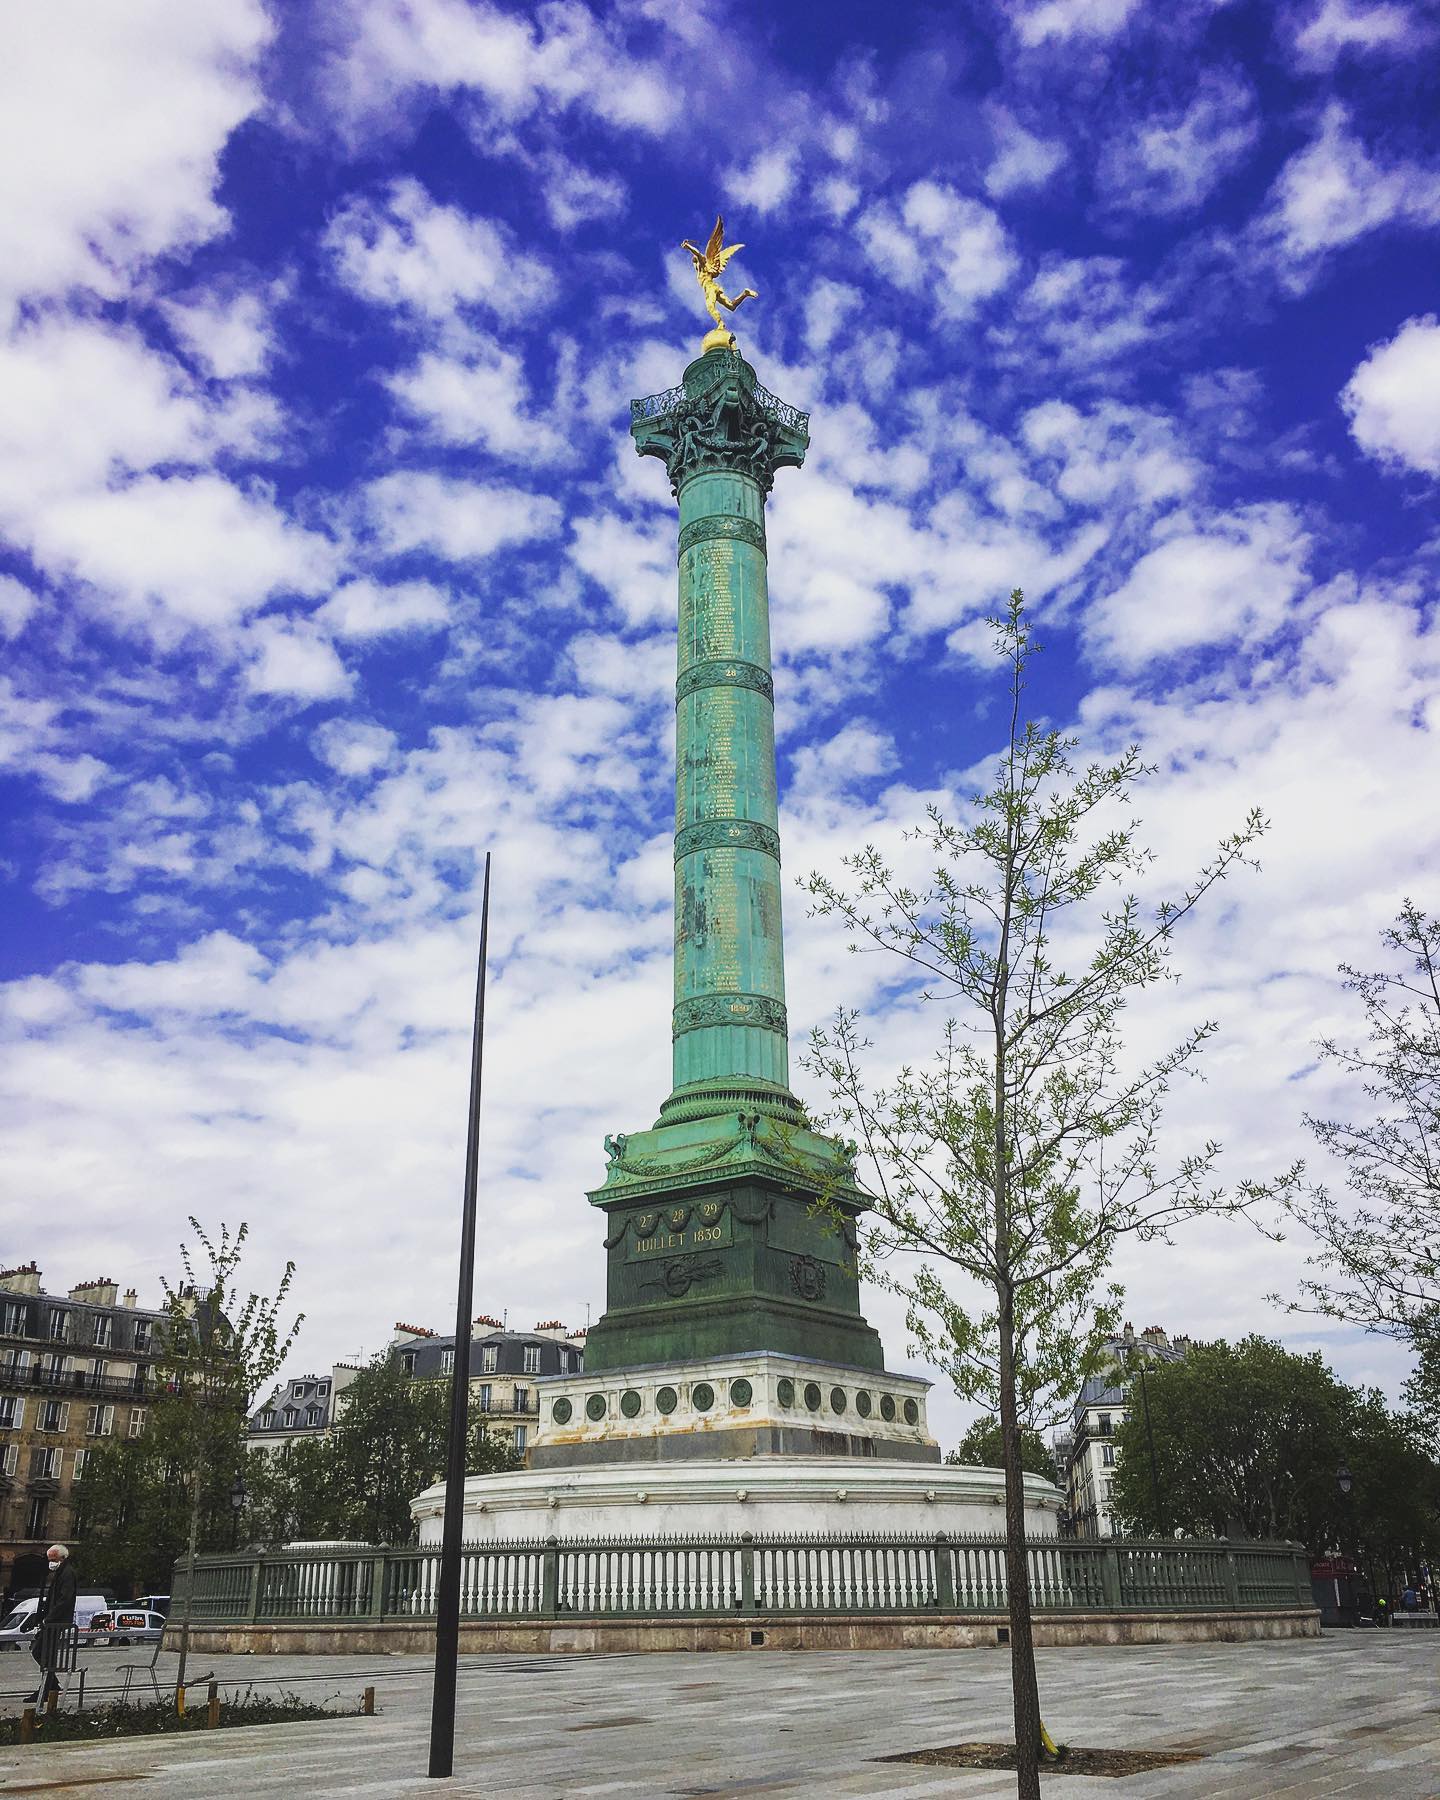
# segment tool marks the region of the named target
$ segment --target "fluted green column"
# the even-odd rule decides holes
[[[748,364],[734,351],[712,351],[687,368],[681,389],[635,404],[632,427],[640,452],[664,458],[680,507],[673,1049],[673,1090],[661,1117],[694,1117],[734,1109],[738,1099],[792,1116],[798,1109],[789,1093],[764,507],[776,467],[800,465],[808,442],[807,417],[766,394]]]
[[[737,352],[712,350],[686,368],[681,386],[632,404],[632,431],[640,454],[663,458],[679,505],[673,1088],[651,1128],[606,1136],[606,1180],[588,1196],[606,1214],[607,1308],[587,1339],[587,1372],[763,1351],[873,1370],[884,1366],[879,1338],[860,1313],[854,1221],[866,1203],[855,1179],[854,1148],[816,1131],[789,1090],[764,511],[775,470],[801,465],[808,442],[808,418],[766,392]],[[668,1427],[652,1439],[655,1456],[717,1452],[723,1438]],[[805,1431],[806,1443],[822,1449],[826,1433]]]

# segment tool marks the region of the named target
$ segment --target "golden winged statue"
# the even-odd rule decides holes
[[[720,278],[727,264],[744,246],[740,243],[724,246],[724,218],[717,215],[715,226],[703,252],[686,239],[681,245],[691,256],[707,309],[715,324],[715,330],[705,336],[704,348],[733,347],[734,337],[723,325],[719,308],[723,307],[733,314],[746,299],[758,297],[757,290],[746,288],[731,300],[721,289]]]

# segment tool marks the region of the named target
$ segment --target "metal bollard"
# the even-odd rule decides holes
[[[363,1716],[373,1717],[375,1713],[375,1687],[368,1686],[363,1690],[362,1703],[362,1712]]]

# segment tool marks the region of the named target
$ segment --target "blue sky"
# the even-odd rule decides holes
[[[1174,885],[1253,804],[1273,819],[1263,874],[1238,881],[1180,947],[1184,983],[1134,1013],[1137,1051],[1194,1017],[1220,1020],[1207,1083],[1176,1097],[1169,1146],[1221,1137],[1231,1177],[1265,1174],[1308,1150],[1300,1115],[1349,1105],[1310,1045],[1355,1023],[1334,966],[1368,959],[1403,894],[1434,905],[1440,653],[1433,592],[1440,443],[1440,152],[1420,86],[1440,42],[1440,11],[1400,1],[1000,0],[963,7],[359,0],[266,7],[257,0],[53,0],[0,26],[0,146],[12,179],[0,204],[0,757],[5,1251],[61,1286],[105,1272],[155,1292],[187,1213],[252,1222],[259,1271],[296,1256],[307,1364],[378,1347],[394,1319],[447,1322],[479,854],[495,852],[495,958],[479,1308],[577,1320],[602,1304],[600,1228],[582,1193],[601,1177],[603,1132],[646,1125],[667,1089],[675,516],[661,471],[628,444],[627,400],[673,383],[707,325],[679,239],[705,234],[718,207],[747,248],[731,271],[761,291],[736,324],[765,383],[814,415],[808,467],[778,477],[769,530],[786,870],[796,876],[869,839],[896,849],[928,799],[962,793],[997,739],[984,615],[1022,584],[1045,642],[1033,704],[1099,752],[1137,739],[1159,770],[1140,798],[1159,877]],[[1120,1259],[1136,1320],[1200,1334],[1278,1328],[1394,1391],[1405,1365],[1390,1345],[1284,1322],[1263,1296],[1293,1287],[1303,1251],[1220,1225]],[[876,1008],[877,1060],[919,1053],[933,1025],[870,964],[856,965],[793,896],[786,919],[796,1041],[839,1000]],[[905,1331],[881,1299],[871,1307],[901,1363]]]

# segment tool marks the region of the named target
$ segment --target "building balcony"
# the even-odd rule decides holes
[[[23,1370],[0,1364],[0,1390],[19,1392],[41,1392],[53,1395],[101,1395],[112,1398],[143,1398],[153,1396],[154,1390],[148,1382],[148,1370],[141,1370],[132,1376],[110,1376],[78,1371],[53,1371],[31,1364]]]

